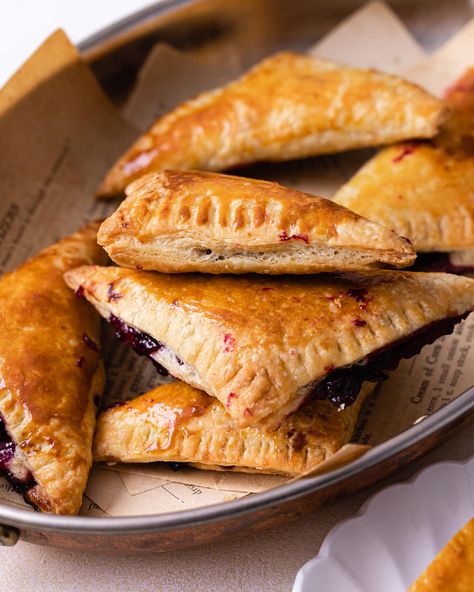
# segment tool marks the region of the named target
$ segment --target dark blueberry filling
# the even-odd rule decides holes
[[[187,463],[169,462],[167,464],[170,469],[176,472],[177,472],[187,465]]]
[[[82,340],[85,345],[90,349],[97,352],[99,348],[98,347],[97,343],[85,333],[84,333],[82,337]]]
[[[158,351],[164,346],[162,344],[147,334],[140,331],[129,325],[114,315],[110,315],[108,320],[114,328],[117,338],[121,341],[128,344],[140,355],[146,356],[151,360],[160,375],[167,376],[168,372],[164,367],[151,357],[153,353]],[[179,364],[184,364],[181,360],[177,359]]]
[[[452,263],[448,252],[434,252],[430,253],[422,253],[418,254],[415,264],[406,270],[411,271],[436,272],[454,273],[453,274],[461,274],[470,273],[474,272],[474,267],[470,266],[466,266],[456,265]]]
[[[419,353],[424,346],[433,342],[443,335],[451,334],[455,325],[467,317],[469,313],[437,321],[430,324],[409,336],[371,354],[358,363],[348,367],[336,369],[328,374],[325,379],[317,383],[310,396],[320,399],[328,399],[337,407],[350,405],[355,401],[364,381],[373,382],[383,381],[388,378],[386,372],[394,370],[398,365],[401,359],[410,358]]]
[[[24,494],[32,487],[37,484],[30,472],[27,472],[24,478],[19,478],[12,473],[11,466],[15,453],[15,445],[6,431],[5,425],[2,418],[0,416],[0,473],[2,473],[18,493]]]
[[[356,399],[364,382],[379,382],[388,379],[386,372],[394,370],[402,359],[410,358],[419,353],[424,346],[433,342],[441,336],[452,333],[455,325],[467,317],[469,313],[436,321],[419,330],[407,338],[398,341],[367,356],[361,361],[350,366],[334,370],[328,365],[328,375],[316,384],[309,396],[321,399],[328,399],[337,407],[351,405]],[[117,338],[130,345],[139,354],[148,357],[154,364],[160,374],[168,375],[168,371],[150,356],[164,346],[149,335],[130,326],[114,315],[110,315],[109,321],[115,329]],[[365,302],[365,292],[350,294],[358,301]],[[177,358],[178,364],[182,365],[183,361]]]

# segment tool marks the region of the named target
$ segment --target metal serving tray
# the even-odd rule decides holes
[[[376,447],[348,465],[326,474],[305,479],[234,501],[197,509],[152,516],[101,518],[54,516],[27,511],[0,504],[0,544],[13,545],[19,538],[29,542],[64,548],[127,552],[172,550],[211,542],[261,530],[286,522],[315,510],[327,502],[373,484],[442,442],[474,419],[474,386],[453,401],[426,419],[397,436]],[[253,63],[262,56],[282,48],[302,48],[308,46],[357,6],[358,2],[319,2],[307,0],[211,0],[192,2],[181,0],[166,0],[101,31],[81,44],[80,49],[106,91],[116,103],[121,103],[131,88],[139,68],[151,47],[158,41],[165,41],[187,51],[218,51],[220,47],[231,47],[238,52],[244,65]],[[399,12],[403,15],[409,3],[401,3]],[[465,10],[458,2],[452,2],[450,6]],[[460,22],[468,20],[468,13],[459,16]],[[454,18],[453,29],[461,24]]]

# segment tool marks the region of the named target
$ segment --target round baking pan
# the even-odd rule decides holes
[[[234,501],[196,509],[157,515],[105,518],[55,516],[28,511],[0,504],[0,544],[13,545],[19,538],[29,542],[71,549],[132,552],[143,551],[157,552],[198,545],[265,529],[301,516],[338,497],[344,496],[373,484],[442,442],[474,419],[474,386],[449,404],[409,429],[368,451],[365,455],[345,466],[325,474],[303,479],[257,494]],[[164,41],[186,51],[199,53],[212,52],[217,56],[222,48],[237,52],[244,67],[281,48],[306,48],[360,3],[350,2],[321,3],[310,0],[297,0],[291,3],[281,0],[206,0],[195,2],[180,0],[166,0],[101,31],[81,44],[80,49],[107,93],[119,105],[132,87],[138,71],[146,56],[155,43]]]

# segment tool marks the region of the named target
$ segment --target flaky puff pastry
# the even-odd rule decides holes
[[[270,473],[293,476],[314,468],[350,440],[362,402],[372,387],[366,383],[356,403],[342,411],[338,411],[329,401],[310,401],[285,420],[278,429],[270,433],[262,431],[256,427],[238,428],[219,402],[205,393],[182,382],[175,382],[161,386],[133,400],[112,407],[99,414],[93,449],[94,461],[141,462],[170,461],[192,463],[203,469],[218,467],[228,470]]]
[[[104,385],[104,373],[100,350],[100,317],[87,302],[76,297],[63,281],[63,273],[84,263],[105,263],[106,256],[96,243],[97,224],[93,224],[47,248],[14,271],[3,276],[0,281],[0,411],[6,431],[12,442],[5,454],[15,454],[3,467],[14,484],[25,491],[25,498],[42,511],[58,514],[76,514],[79,510],[92,459],[91,450],[96,411]]]
[[[410,587],[409,592],[472,592],[474,585],[474,517],[451,539],[417,581]]]
[[[439,135],[432,142],[421,142],[398,145],[384,149],[363,166],[334,196],[335,201],[410,238],[417,251],[453,251],[474,248],[474,68],[467,71],[456,84],[448,89],[445,99],[450,114]]]
[[[238,424],[243,427],[260,422],[270,429],[280,424],[313,390],[316,383],[337,370],[360,361],[370,354],[409,336],[436,321],[466,313],[474,308],[474,280],[447,274],[410,273],[395,271],[365,272],[343,276],[290,276],[280,277],[185,274],[173,275],[111,267],[85,266],[67,273],[65,277],[70,287],[81,292],[128,342],[133,342],[146,354],[149,335],[156,343],[148,350],[155,361],[160,363],[174,376],[218,398]],[[147,335],[133,335],[133,329]]]
[[[102,224],[97,238],[115,262],[122,266],[173,273],[199,271],[209,273],[312,273],[324,271],[350,271],[388,266],[402,267],[412,264],[416,256],[410,243],[393,232],[325,199],[307,194],[273,183],[213,173],[194,171],[166,171],[145,176],[127,188],[128,196],[115,213]]]
[[[251,162],[268,160],[279,161],[395,142],[403,139],[433,137],[443,116],[443,108],[439,101],[420,88],[395,76],[374,71],[350,68],[305,54],[279,53],[264,60],[238,80],[226,86],[202,94],[178,107],[155,122],[116,163],[106,176],[98,190],[98,196],[105,197],[122,193],[127,184],[146,173],[170,168],[218,171]]]

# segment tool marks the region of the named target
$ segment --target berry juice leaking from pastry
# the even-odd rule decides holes
[[[7,432],[5,426],[4,420],[0,417],[0,473],[4,475],[16,491],[23,494],[36,485],[35,481],[27,462],[26,458],[18,455],[17,447]]]
[[[474,280],[454,275],[384,271],[312,276],[218,276],[198,274],[160,274],[114,267],[86,266],[67,273],[64,278],[73,291],[82,286],[83,294],[97,309],[106,320],[120,319],[121,326],[134,328],[145,342],[150,338],[160,346],[149,355],[175,377],[219,399],[228,413],[240,427],[256,424],[273,429],[310,397],[330,398],[339,408],[353,401],[363,381],[380,380],[386,370],[393,369],[401,358],[415,355],[423,345],[452,330],[453,325],[474,309]],[[107,294],[110,283],[121,298],[109,301]]]
[[[100,349],[100,318],[91,306],[68,289],[63,280],[63,273],[82,264],[105,263],[106,257],[96,243],[97,224],[92,224],[40,252],[13,272],[5,274],[0,280],[0,317],[2,328],[0,339],[0,471],[18,492],[23,494],[26,501],[42,511],[58,514],[76,514],[79,510],[92,461],[91,447],[97,406],[103,389],[104,373]]]

